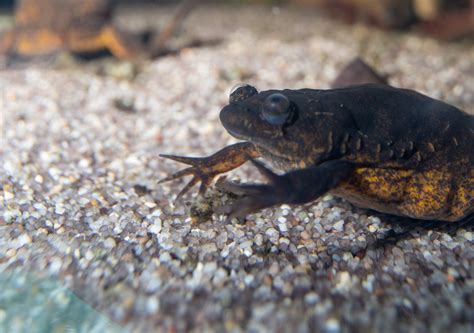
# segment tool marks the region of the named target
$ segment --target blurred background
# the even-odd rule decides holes
[[[289,5],[302,7],[309,11],[322,14],[339,21],[349,24],[361,23],[375,26],[379,28],[420,32],[433,37],[449,40],[454,40],[473,36],[474,28],[474,0],[382,0],[378,1],[370,0],[243,0],[209,1],[177,0],[173,1],[145,0],[100,0],[95,2],[95,9],[89,12],[84,11],[78,14],[83,16],[94,15],[100,12],[99,7],[104,7],[105,2],[109,15],[117,7],[151,8],[155,6],[166,6],[181,5],[195,8],[201,5],[248,5],[255,4],[271,6],[285,6]],[[69,0],[62,1],[46,0],[38,1],[18,0],[16,3],[17,15],[28,11],[23,8],[30,7],[43,6],[42,19],[44,25],[49,11],[56,6],[56,19],[60,21],[61,13],[61,3],[67,3],[69,8],[79,8],[81,1]],[[4,17],[1,27],[7,25],[8,15],[12,15],[16,5],[14,0],[0,0],[0,8]],[[26,21],[31,25],[34,17],[30,17]]]
[[[323,10],[333,17],[349,23],[362,22],[389,29],[405,29],[417,26],[427,33],[432,34],[438,37],[453,38],[473,34],[474,19],[473,14],[474,9],[473,0],[382,0],[378,1],[370,0],[226,0],[224,1],[194,1],[201,4],[206,3],[252,4],[281,5],[289,4],[316,8],[319,10]],[[113,0],[114,4],[133,6],[144,4],[169,5],[178,3],[183,0]],[[13,11],[15,0],[0,0],[0,7],[5,11]]]

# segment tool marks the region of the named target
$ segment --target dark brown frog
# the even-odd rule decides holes
[[[472,216],[474,209],[474,117],[453,106],[411,90],[401,89],[381,84],[363,84],[336,89],[322,90],[309,89],[257,91],[253,86],[243,86],[231,93],[229,103],[220,113],[221,122],[231,135],[245,141],[225,148],[209,157],[197,158],[161,155],[166,158],[193,165],[163,180],[167,181],[188,175],[195,176],[179,195],[201,180],[200,194],[204,192],[216,175],[233,169],[250,160],[268,180],[268,184],[224,184],[223,188],[246,195],[230,207],[229,216],[241,216],[279,204],[301,204],[312,201],[328,192],[348,200],[358,206],[396,215],[428,220],[457,221]],[[279,176],[254,159],[262,157],[286,172]]]

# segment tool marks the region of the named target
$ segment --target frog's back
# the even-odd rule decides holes
[[[328,91],[330,96],[325,99],[327,103],[338,104],[340,108],[344,109],[353,120],[354,127],[375,143],[394,145],[398,142],[403,141],[414,145],[413,149],[421,152],[425,157],[421,163],[423,167],[437,166],[442,161],[446,163],[457,163],[466,156],[472,161],[474,154],[472,143],[474,139],[474,117],[453,106],[411,90],[394,88],[389,86],[370,84]],[[343,94],[337,93],[344,90]]]
[[[355,153],[349,153],[345,158],[354,161],[357,165],[350,179],[332,192],[359,205],[390,213],[424,219],[457,220],[474,213],[474,117],[452,106],[413,91],[378,85],[364,85],[327,91],[324,100],[327,107],[338,108],[350,117],[354,136],[360,135],[365,146]]]

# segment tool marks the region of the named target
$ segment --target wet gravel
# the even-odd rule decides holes
[[[249,216],[246,221],[225,223],[225,217],[210,213],[203,217],[198,208],[227,203],[228,196],[213,189],[198,203],[192,193],[176,203],[174,198],[184,184],[183,180],[158,185],[156,181],[183,166],[158,158],[159,153],[205,156],[234,141],[219,124],[218,111],[226,103],[229,89],[242,80],[262,88],[328,87],[340,67],[360,53],[381,71],[388,74],[393,85],[416,89],[474,113],[474,45],[469,41],[447,44],[413,35],[378,32],[360,26],[342,27],[306,11],[282,8],[214,7],[195,11],[184,30],[199,36],[214,35],[224,39],[218,46],[182,50],[179,54],[141,63],[133,76],[113,74],[134,67],[128,63],[110,62],[111,71],[97,71],[95,65],[54,66],[34,65],[0,71],[0,108],[2,112],[0,252],[0,273],[22,268],[30,274],[56,280],[93,307],[130,331],[214,331],[363,332],[367,331],[406,332],[469,332],[474,330],[474,251],[472,226],[453,231],[415,229],[397,242],[384,241],[393,229],[400,232],[400,226],[387,222],[387,216],[360,209],[328,195],[313,203],[298,207],[280,206]],[[230,175],[247,181],[259,179],[254,168],[246,165]],[[0,332],[6,324],[8,303],[0,302]],[[19,315],[26,315],[41,305],[39,301]],[[134,18],[138,13],[132,11],[122,14]]]

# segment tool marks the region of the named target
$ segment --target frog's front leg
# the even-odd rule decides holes
[[[237,184],[226,182],[219,184],[219,188],[238,194],[246,195],[230,206],[224,208],[224,211],[229,214],[229,218],[236,217],[242,217],[248,214],[271,206],[283,204],[302,204],[313,201],[331,189],[336,187],[350,176],[354,166],[349,162],[339,160],[329,161],[309,168],[292,171],[282,175],[277,175],[265,167],[262,163],[252,160],[252,162],[270,183],[266,184]]]
[[[194,176],[191,180],[181,191],[177,197],[179,198],[189,190],[193,186],[201,180],[199,193],[203,194],[216,176],[234,169],[238,167],[250,159],[260,157],[260,154],[257,150],[254,145],[248,142],[240,142],[226,147],[212,155],[207,157],[188,157],[172,155],[160,154],[160,156],[166,158],[183,163],[191,165],[191,167],[181,170],[159,181],[160,183],[190,175]]]

